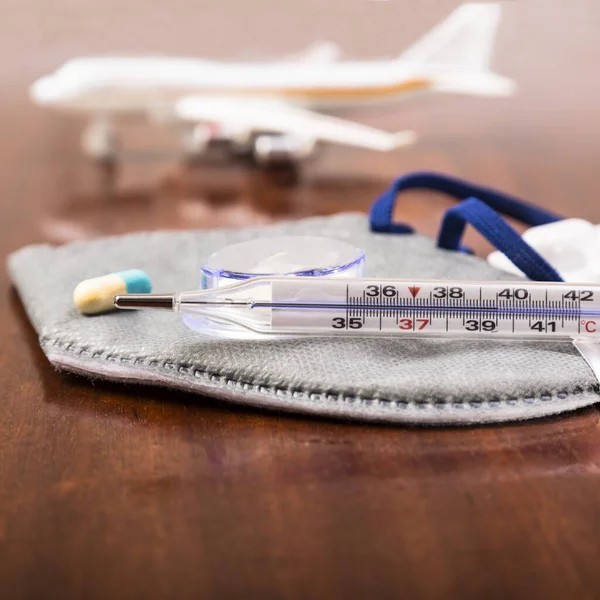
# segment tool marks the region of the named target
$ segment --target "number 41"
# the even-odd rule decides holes
[[[548,331],[552,332],[556,332],[556,323],[557,322],[553,321],[547,323],[547,329],[544,329],[544,326],[542,321],[537,321],[531,325],[531,329],[540,332]]]

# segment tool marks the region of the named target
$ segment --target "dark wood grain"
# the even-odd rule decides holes
[[[94,382],[55,372],[46,360],[3,267],[0,284],[0,597],[10,599],[249,598],[597,598],[600,594],[600,441],[596,408],[522,425],[455,429],[377,427],[266,413],[178,392]],[[334,38],[351,56],[393,55],[450,11],[456,1],[331,3],[226,2],[200,6],[191,2],[31,2],[5,7],[0,48],[0,249],[2,256],[30,242],[57,243],[138,229],[241,226],[346,210],[365,210],[395,175],[414,169],[437,169],[500,187],[570,215],[600,221],[600,149],[598,4],[592,0],[563,4],[538,1],[508,3],[498,43],[497,69],[519,79],[521,94],[512,100],[457,98],[414,100],[382,111],[347,115],[387,129],[417,128],[422,138],[414,148],[385,156],[332,148],[304,167],[296,184],[243,165],[211,161],[186,166],[173,157],[174,140],[165,133],[132,125],[123,135],[129,156],[119,171],[95,168],[78,154],[81,122],[33,108],[26,100],[26,85],[73,54],[122,50],[157,51],[238,58],[294,52],[313,39]],[[445,201],[428,194],[408,194],[397,211],[427,234],[435,233]],[[469,241],[483,253],[487,247],[473,235]]]

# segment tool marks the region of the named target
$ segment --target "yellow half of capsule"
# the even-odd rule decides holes
[[[98,314],[109,311],[114,309],[113,303],[113,299],[115,295],[127,293],[127,285],[125,280],[117,274],[111,274],[83,281],[76,286],[73,295],[73,300],[79,311],[85,314]]]

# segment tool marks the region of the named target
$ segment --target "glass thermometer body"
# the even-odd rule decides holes
[[[259,278],[231,286],[201,291],[182,292],[160,297],[173,299],[170,307],[182,314],[186,325],[201,332],[206,328],[207,320],[227,337],[298,336],[355,336],[503,338],[551,339],[600,338],[600,286],[583,284],[495,281],[491,282],[426,280],[342,279],[311,277]],[[121,308],[138,308],[142,306],[121,306]],[[249,332],[253,335],[242,335],[241,331]]]

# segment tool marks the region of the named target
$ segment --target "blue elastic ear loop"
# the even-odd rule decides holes
[[[529,245],[524,241],[518,232],[514,229],[496,212],[477,198],[470,198],[449,209],[444,216],[438,239],[438,247],[449,250],[459,250],[461,238],[468,222],[499,250],[531,280],[559,282],[564,281],[557,271]]]
[[[399,223],[394,223],[392,217],[397,195],[406,190],[422,188],[444,193],[460,200],[475,197],[497,211],[517,219],[531,226],[543,225],[563,219],[559,215],[535,206],[517,198],[483,186],[475,185],[467,181],[445,175],[432,172],[414,172],[397,178],[387,190],[372,205],[369,218],[372,231],[392,233],[411,233],[415,230],[410,225]]]

